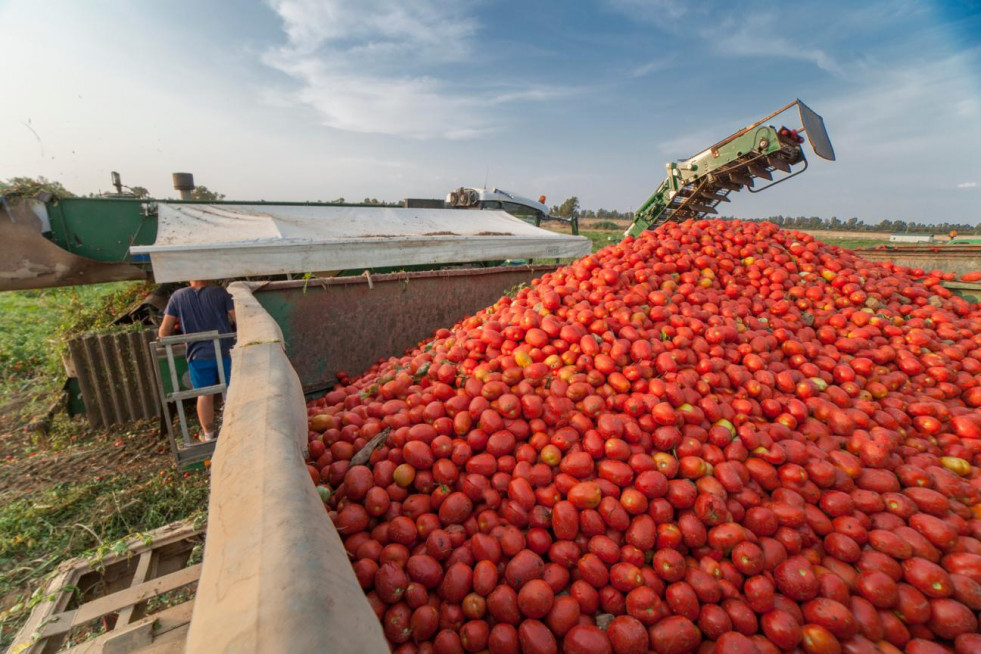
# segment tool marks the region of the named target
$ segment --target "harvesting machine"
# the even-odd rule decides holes
[[[729,194],[745,189],[754,194],[804,172],[808,165],[802,146],[806,134],[816,155],[830,161],[835,160],[835,155],[822,118],[798,99],[756,122],[742,129],[686,160],[666,163],[667,177],[636,212],[634,222],[625,234],[634,236],[667,222],[678,222],[718,214],[717,208],[721,203],[730,202]],[[797,107],[801,125],[796,128],[775,128],[764,123]],[[759,188],[755,187],[756,179],[770,182]]]

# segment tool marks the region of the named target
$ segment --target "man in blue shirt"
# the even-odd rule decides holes
[[[235,322],[235,315],[231,296],[225,289],[201,280],[191,280],[188,287],[182,288],[171,294],[157,335],[164,337],[173,334],[175,326],[179,325],[182,333],[187,334],[215,330],[222,334],[231,332],[231,323]],[[199,388],[220,383],[214,346],[211,341],[187,343],[187,358],[192,387]],[[215,439],[215,424],[214,395],[202,395],[197,398],[197,412],[205,442]],[[229,339],[221,339],[222,362],[226,383],[230,381],[231,361],[229,354],[232,344]]]

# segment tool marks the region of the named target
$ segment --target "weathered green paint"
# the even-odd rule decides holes
[[[128,251],[131,245],[150,245],[156,240],[157,222],[155,215],[145,216],[143,208],[148,203],[142,200],[89,198],[68,198],[49,202],[47,206],[51,227],[51,240],[60,247],[74,254],[99,261],[110,262],[135,263]]]

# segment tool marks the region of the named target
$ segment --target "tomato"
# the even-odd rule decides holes
[[[761,626],[766,637],[777,646],[784,650],[792,650],[799,644],[803,636],[801,626],[793,615],[777,609],[764,614],[761,619]]]
[[[545,624],[533,619],[529,619],[522,621],[518,629],[518,635],[521,651],[525,654],[556,654],[558,651],[558,647],[555,637],[549,630]]]
[[[841,654],[842,650],[840,642],[837,639],[830,631],[821,625],[813,624],[805,624],[801,630],[802,634],[801,645],[804,651],[808,654]]]
[[[644,654],[648,651],[649,641],[648,631],[640,621],[630,616],[616,616],[607,627],[606,633],[615,654]]]
[[[563,640],[563,654],[613,654],[613,649],[606,633],[597,627],[590,625],[577,625],[566,634]]]

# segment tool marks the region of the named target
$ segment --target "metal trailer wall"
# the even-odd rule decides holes
[[[345,371],[353,376],[366,370],[380,358],[399,355],[443,327],[450,327],[462,318],[495,303],[506,291],[555,269],[555,265],[533,265],[434,271],[271,283],[254,288],[255,298],[281,327],[288,356],[301,380],[305,392],[310,393],[333,387],[337,371]]]
[[[886,261],[909,268],[921,268],[925,270],[943,270],[962,275],[972,272],[981,271],[981,246],[955,246],[939,245],[937,246],[910,246],[881,249],[861,249],[854,251],[857,255],[871,261]]]

